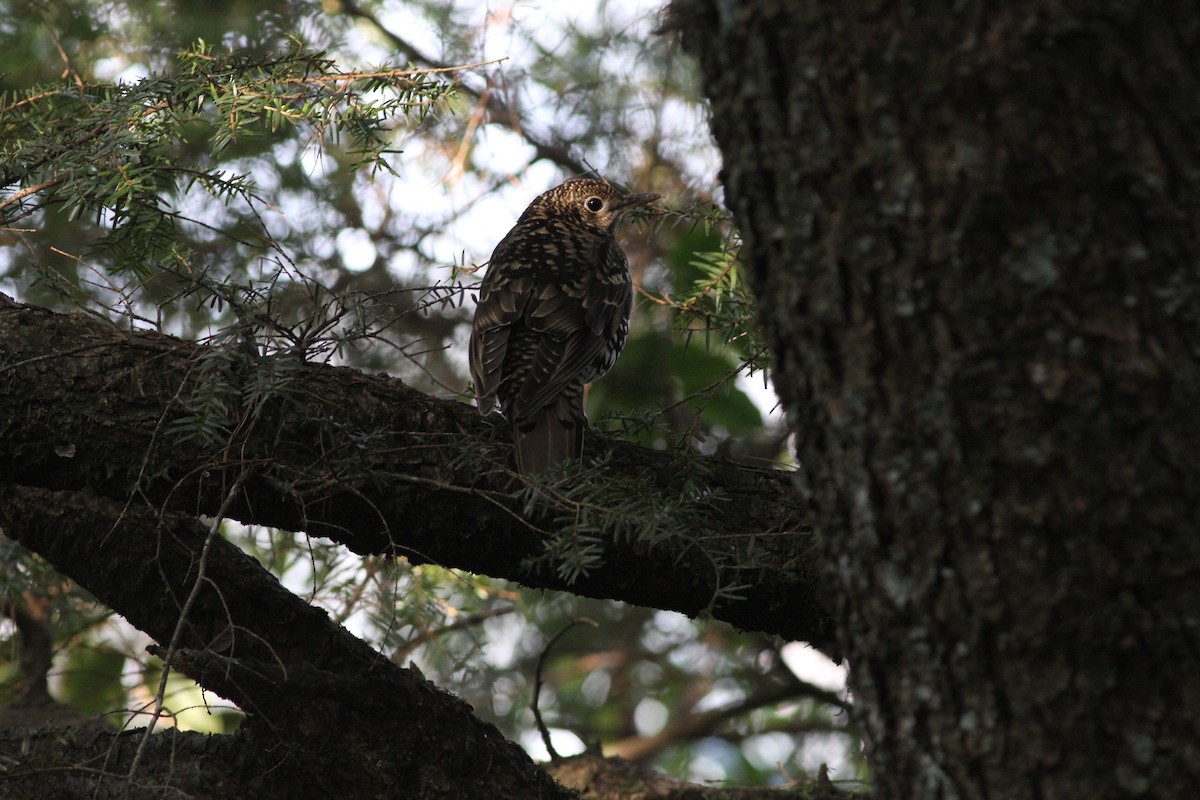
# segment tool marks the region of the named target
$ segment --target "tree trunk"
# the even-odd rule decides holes
[[[797,453],[825,559],[825,575],[879,794],[885,798],[1098,798],[1143,795],[1186,798],[1200,785],[1200,540],[1200,317],[1200,6],[1192,4],[1012,2],[950,4],[676,0],[669,23],[700,60],[723,162],[727,199],[744,236],[743,255],[777,359],[776,381],[797,437]]]

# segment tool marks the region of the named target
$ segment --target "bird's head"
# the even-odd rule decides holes
[[[523,216],[528,217],[532,215],[554,218],[610,236],[623,215],[631,209],[647,205],[660,198],[656,193],[629,193],[607,180],[591,177],[571,179],[544,193],[534,200]]]

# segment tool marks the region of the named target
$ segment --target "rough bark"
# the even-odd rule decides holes
[[[185,514],[130,507],[89,494],[9,485],[0,490],[3,528],[85,586],[94,586],[102,603],[125,611],[131,623],[165,643],[157,652],[208,688],[237,703],[250,714],[235,735],[213,737],[175,733],[145,738],[140,730],[118,734],[99,726],[53,729],[0,730],[0,796],[17,800],[52,798],[250,797],[263,798],[392,797],[419,798],[612,798],[629,797],[700,800],[710,797],[835,797],[838,793],[825,781],[792,793],[707,787],[653,775],[638,767],[591,756],[551,764],[549,772],[582,795],[566,792],[491,726],[476,719],[467,705],[428,683],[419,673],[397,667],[287,590],[254,560]]]
[[[93,800],[138,800],[170,796],[185,798],[278,797],[269,790],[250,796],[245,775],[254,773],[245,769],[243,744],[231,736],[212,737],[197,733],[164,732],[150,738],[142,754],[145,769],[130,778],[128,771],[143,738],[138,731],[119,734],[90,727],[70,728],[0,728],[0,752],[6,763],[0,779],[0,793],[8,800],[65,800],[84,797]]]
[[[717,459],[683,460],[598,436],[589,436],[588,455],[616,462],[600,469],[615,505],[636,503],[642,514],[612,519],[614,530],[603,536],[603,565],[569,582],[546,557],[547,535],[570,526],[578,511],[570,499],[553,500],[574,478],[545,486],[538,503],[525,503],[522,483],[504,468],[512,445],[505,425],[485,423],[469,405],[428,397],[391,378],[317,364],[252,363],[240,374],[225,372],[236,429],[215,448],[176,423],[187,416],[211,348],[148,332],[130,333],[88,318],[21,306],[0,307],[0,431],[5,457],[0,463],[0,480],[27,486],[78,490],[167,510],[215,515],[327,537],[363,554],[396,553],[416,563],[429,561],[526,584],[695,614],[709,614],[746,629],[768,631],[791,639],[822,643],[825,615],[814,586],[815,563],[805,515],[785,472],[748,468]],[[237,410],[245,385],[267,370],[290,371],[277,399]],[[652,548],[637,535],[649,512],[681,531]],[[744,584],[737,596],[719,595],[719,588]]]
[[[598,467],[627,499],[661,503],[664,522],[684,520],[688,533],[650,546],[627,527],[606,538],[605,565],[570,583],[537,559],[545,555],[547,533],[562,529],[569,505],[525,502],[520,480],[503,468],[511,443],[465,405],[426,397],[389,378],[319,365],[232,361],[220,367],[233,424],[218,447],[204,443],[191,416],[217,350],[156,334],[123,332],[108,323],[0,300],[0,530],[46,559],[159,642],[157,651],[175,667],[249,713],[238,734],[208,743],[186,736],[150,740],[137,773],[129,775],[141,734],[8,732],[0,738],[3,796],[160,796],[167,789],[188,797],[560,797],[565,791],[460,701],[384,658],[286,590],[252,559],[201,524],[196,515],[227,517],[325,535],[361,553],[396,553],[524,582],[698,614],[708,612],[745,627],[823,642],[824,614],[814,589],[815,562],[800,505],[785,475],[708,459],[689,462],[601,439],[589,448],[612,465]],[[249,383],[275,369],[289,372],[275,400],[251,402]],[[705,789],[672,785],[659,795],[701,797]],[[602,768],[588,796],[612,797]],[[719,587],[747,582],[740,597],[720,595]],[[562,488],[552,483],[540,491],[550,497]],[[705,501],[679,502],[686,491]]]
[[[157,654],[210,690],[237,703],[248,715],[235,737],[234,759],[225,744],[213,759],[186,757],[187,773],[246,774],[235,794],[271,798],[402,795],[414,797],[476,797],[481,790],[495,797],[569,797],[514,744],[475,717],[468,705],[428,683],[419,673],[400,668],[284,588],[254,560],[188,515],[119,503],[79,491],[57,491],[8,484],[0,493],[1,522],[7,534],[36,552],[161,643]],[[197,797],[219,796],[185,782],[176,785],[161,761],[150,763],[128,778],[137,745],[127,736],[110,738],[109,761],[101,765],[97,789],[153,793],[158,781]],[[11,753],[5,783],[31,783],[30,796],[40,796],[56,752],[23,753]]]
[[[953,4],[676,0],[670,22],[701,63],[730,206],[745,238],[743,255],[779,365],[774,376],[796,434],[804,497],[811,502],[841,646],[849,658],[853,696],[881,797],[1031,798],[1186,797],[1200,785],[1200,536],[1200,318],[1200,5],[1175,3],[970,2]]]

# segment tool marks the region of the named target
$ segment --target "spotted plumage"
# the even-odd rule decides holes
[[[513,426],[517,468],[525,474],[535,473],[562,460],[580,458],[586,419],[583,407],[583,386],[604,374],[612,366],[627,337],[633,290],[626,258],[613,234],[625,212],[659,199],[654,193],[629,194],[605,179],[578,177],[537,196],[493,252],[481,289],[471,334],[470,363],[480,414],[490,413],[497,405]]]

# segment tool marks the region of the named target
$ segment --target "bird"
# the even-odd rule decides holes
[[[627,258],[614,236],[618,224],[628,211],[654,203],[661,196],[653,193],[630,193],[602,177],[575,177],[537,196],[495,248],[480,288],[470,337],[469,358],[478,411],[485,416],[499,409],[512,425],[517,472],[531,476],[563,461],[581,459],[587,417],[583,406],[585,385],[607,373],[627,341],[633,293]]]

